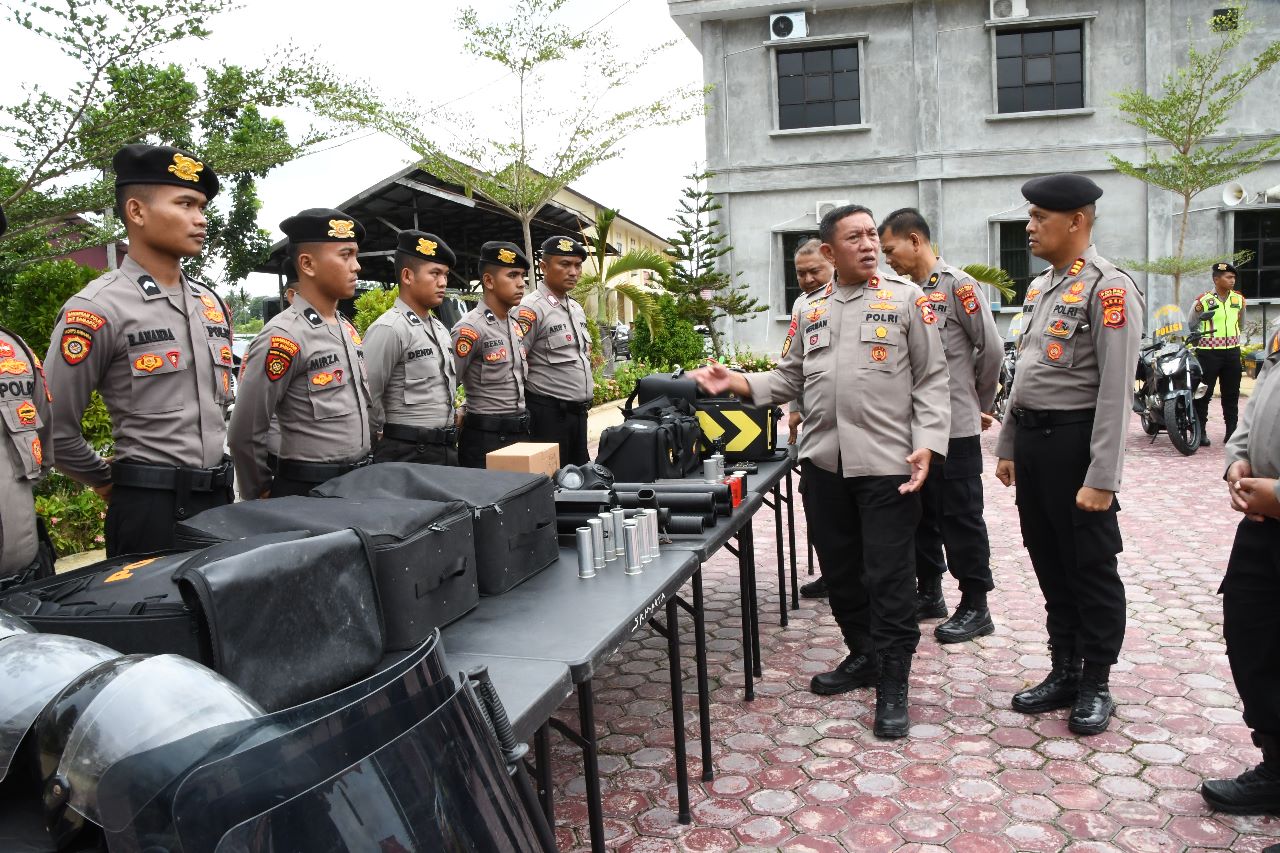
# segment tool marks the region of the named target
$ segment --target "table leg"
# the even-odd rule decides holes
[[[773,503],[777,564],[778,586],[780,606],[780,623],[783,628],[788,626],[787,598],[783,527],[782,516],[782,490],[780,484],[775,484],[773,488]]]
[[[585,778],[591,845],[593,853],[603,853],[605,846],[601,789],[598,764],[598,748],[594,714],[594,703],[592,681],[588,679],[577,686],[580,725],[583,744]]]
[[[539,789],[539,795],[548,824],[554,829],[555,824],[554,815],[553,782],[551,766],[549,727],[547,723],[543,723],[535,733],[534,743],[535,757],[537,774],[536,778]]]
[[[762,679],[762,667],[760,643],[760,628],[758,614],[758,599],[755,566],[754,535],[753,524],[749,521],[743,528],[744,537],[740,549],[746,556],[750,626],[751,655],[754,676]]]
[[[800,606],[798,589],[799,585],[797,565],[793,479],[794,469],[789,469],[786,476],[786,497],[788,534],[789,544],[788,550],[789,556],[791,583],[792,609],[798,610]]]
[[[666,632],[668,644],[669,670],[671,693],[678,804],[678,821],[683,824],[691,823],[688,783],[686,739],[685,726],[678,611],[674,597],[666,602]]]
[[[713,781],[714,776],[711,747],[711,725],[709,709],[709,682],[706,643],[704,602],[701,564],[692,576],[693,602],[692,607],[682,599],[678,599],[680,605],[694,617],[695,660],[696,664],[700,734],[703,770],[701,779],[705,782]]]
[[[744,671],[744,701],[753,701],[755,697],[753,679],[754,667],[752,659],[752,629],[751,569],[748,561],[750,557],[746,544],[749,540],[750,525],[747,525],[736,534],[737,548],[727,544],[726,549],[738,557],[739,571],[741,625]]]

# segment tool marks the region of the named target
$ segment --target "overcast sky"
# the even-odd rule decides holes
[[[399,0],[247,0],[241,8],[210,21],[211,38],[185,43],[187,62],[260,64],[289,42],[311,51],[337,73],[365,79],[389,100],[412,99],[424,105],[452,102],[480,115],[492,132],[507,120],[513,80],[496,65],[467,56],[456,23],[462,0]],[[676,127],[637,130],[621,157],[596,169],[576,185],[576,189],[660,234],[673,233],[668,219],[674,212],[684,176],[705,157],[701,118]],[[258,222],[279,239],[278,222],[305,207],[336,205],[413,161],[413,153],[400,143],[377,135],[356,136],[276,169],[258,184],[263,205]],[[621,51],[632,52],[668,41],[676,43],[628,83],[627,104],[653,98],[680,85],[701,84],[701,57],[668,16],[666,0],[570,0],[563,22],[576,31],[595,26],[609,29]],[[75,78],[75,68],[43,42],[7,20],[0,24],[0,100],[9,104],[21,99],[18,83],[34,83],[50,93],[61,93]],[[591,68],[562,68],[548,80],[552,98],[573,90],[576,78],[591,78]],[[506,0],[475,0],[483,21],[514,5]],[[250,289],[258,293],[274,291],[274,277],[254,276]],[[303,115],[282,114],[295,134],[309,123]],[[174,51],[169,57],[182,62],[185,56]]]

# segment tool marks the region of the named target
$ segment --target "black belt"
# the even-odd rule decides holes
[[[1035,411],[1015,407],[1010,411],[1014,420],[1019,426],[1027,428],[1046,428],[1074,424],[1094,422],[1095,416],[1095,409],[1071,410],[1051,410]]]
[[[383,432],[384,437],[395,439],[417,444],[442,445],[450,447],[456,447],[458,430],[452,426],[444,428],[426,428],[407,425],[389,423],[384,425]]]
[[[267,463],[274,475],[297,481],[313,483],[322,483],[368,465],[372,462],[372,456],[365,456],[352,462],[318,462],[284,459],[269,454]]]
[[[496,415],[467,413],[464,420],[464,428],[474,429],[480,431],[508,434],[511,433],[528,432],[530,428],[530,418],[527,412],[511,415]]]
[[[233,487],[234,481],[234,471],[230,459],[225,459],[221,465],[209,469],[124,462],[112,462],[111,475],[113,485],[154,490],[210,493]]]
[[[526,391],[526,401],[558,407],[561,412],[577,414],[587,414],[592,407],[593,399],[580,402],[567,401],[548,396]]]

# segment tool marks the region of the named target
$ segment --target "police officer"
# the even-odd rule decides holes
[[[53,414],[53,439],[57,468],[90,487],[108,501],[105,536],[107,556],[149,552],[172,547],[174,522],[233,500],[232,468],[224,455],[225,411],[233,396],[231,333],[226,306],[211,289],[184,276],[180,261],[201,253],[206,235],[205,205],[219,192],[216,173],[190,153],[172,147],[136,144],[123,147],[112,159],[116,180],[116,207],[128,233],[129,255],[119,268],[92,281],[65,304],[52,335],[47,362],[48,383],[57,404]],[[81,435],[81,420],[93,390],[99,391],[111,416],[115,448],[113,462],[106,462]]]
[[[761,406],[791,400],[804,390],[807,422],[800,449],[813,540],[821,557],[832,610],[851,653],[834,671],[813,677],[811,691],[829,695],[876,683],[875,734],[883,738],[907,735],[907,680],[920,633],[915,617],[914,537],[920,514],[919,494],[934,455],[946,451],[949,422],[946,362],[935,315],[921,289],[906,280],[877,271],[879,240],[872,212],[858,204],[831,210],[821,222],[822,253],[836,268],[837,280],[809,300],[807,313],[793,315],[779,366],[769,373],[744,375],[713,364],[690,374],[714,395],[728,390]]]
[[[53,463],[51,400],[40,360],[18,335],[0,326],[0,410],[7,440],[0,454],[0,479],[5,485],[0,492],[0,589],[50,575],[53,571],[52,550],[43,543],[34,506],[33,488]],[[0,237],[7,229],[7,218],[0,207]]]
[[[1194,349],[1203,371],[1203,381],[1207,389],[1205,395],[1193,401],[1201,427],[1201,446],[1210,446],[1207,427],[1208,408],[1216,383],[1221,385],[1220,397],[1225,430],[1225,440],[1230,441],[1237,424],[1240,386],[1243,370],[1240,351],[1242,330],[1245,319],[1246,297],[1234,290],[1236,282],[1236,268],[1228,262],[1218,262],[1212,268],[1213,289],[1198,296],[1193,305],[1193,324],[1204,313],[1212,316],[1200,322],[1199,329],[1204,335]]]
[[[919,283],[937,317],[948,362],[951,417],[951,433],[945,460],[935,460],[921,493],[923,513],[916,539],[917,615],[920,620],[948,615],[940,579],[948,569],[958,581],[963,596],[953,616],[935,628],[934,635],[940,643],[958,643],[995,631],[987,603],[987,593],[993,588],[989,538],[983,517],[982,454],[979,434],[989,426],[1003,358],[1003,345],[983,289],[967,274],[934,256],[929,225],[917,209],[905,208],[892,212],[879,227],[884,256],[894,271]]]
[[[587,446],[587,416],[593,402],[594,386],[591,362],[591,340],[583,307],[569,295],[580,279],[587,251],[583,245],[569,237],[553,236],[542,244],[539,266],[543,279],[536,291],[525,296],[517,312],[517,321],[523,333],[528,375],[525,395],[533,441],[559,443],[560,465],[581,465],[589,461]]]
[[[243,361],[237,405],[231,419],[229,437],[242,497],[247,499],[307,494],[315,486],[370,462],[370,397],[359,333],[337,309],[338,301],[354,295],[359,269],[358,244],[364,235],[363,226],[340,210],[313,207],[283,221],[279,226],[288,239],[288,250],[298,272],[298,290],[290,305],[269,321],[251,343]],[[279,427],[279,457],[269,454],[267,438],[272,415]]]
[[[525,406],[525,366],[521,328],[516,319],[516,310],[524,297],[525,275],[531,266],[522,251],[512,242],[490,241],[482,245],[480,253],[480,274],[483,291],[482,300],[456,323],[451,332],[456,371],[466,391],[465,411],[459,447],[460,464],[468,467],[485,468],[487,453],[530,438],[530,419]]]
[[[833,278],[834,268],[820,252],[821,240],[811,237],[797,248],[794,259],[797,282],[802,292],[793,303],[791,315],[796,316],[798,312],[807,311],[808,298],[826,287]],[[797,445],[798,433],[803,417],[804,400],[802,395],[791,402],[788,418],[789,445]],[[821,573],[821,560],[819,557],[819,576],[814,580],[799,587],[801,597],[815,599],[827,598],[827,589]],[[806,489],[802,478],[798,489],[801,495],[807,526],[809,516],[808,505],[804,498]]]
[[[1025,300],[1016,376],[1008,402],[1012,418],[998,435],[996,477],[1006,486],[1018,484],[1017,506],[1024,540],[1045,599],[1052,670],[1041,684],[1015,694],[1011,706],[1024,714],[1071,706],[1068,727],[1077,734],[1096,734],[1106,729],[1115,706],[1109,690],[1109,670],[1118,657],[1125,631],[1125,596],[1115,557],[1123,549],[1117,518],[1126,431],[1130,418],[1134,371],[1145,313],[1143,299],[1130,277],[1098,254],[1092,243],[1095,203],[1103,191],[1086,176],[1060,174],[1029,180],[1021,189],[1030,206],[1027,229],[1031,251],[1051,266],[1030,283]]]
[[[1280,646],[1275,617],[1280,598],[1280,492],[1280,370],[1280,336],[1273,336],[1241,424],[1226,445],[1226,475],[1232,508],[1246,515],[1239,524],[1221,588],[1224,620],[1223,631],[1233,678],[1243,704],[1244,723],[1252,730],[1253,742],[1262,750],[1262,763],[1232,779],[1204,781],[1201,795],[1216,810],[1233,813],[1260,814],[1280,812],[1280,676],[1275,665]]]
[[[366,331],[364,349],[372,400],[371,423],[374,433],[382,435],[375,443],[374,460],[458,465],[455,403],[457,380],[448,329],[430,312],[444,301],[450,268],[456,263],[455,254],[439,236],[416,230],[406,230],[399,233],[395,258],[400,293],[392,308],[372,323]]]

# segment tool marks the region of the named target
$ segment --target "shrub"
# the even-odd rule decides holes
[[[364,335],[371,324],[381,315],[392,308],[398,296],[398,287],[388,289],[374,289],[366,292],[358,297],[355,302],[356,312],[353,322],[360,334]]]
[[[62,305],[92,280],[101,275],[101,271],[66,260],[36,262],[16,272],[11,279],[0,283],[0,323],[20,335],[40,357],[44,358]]]
[[[631,395],[639,378],[661,371],[642,361],[631,361],[618,364],[612,377],[603,376],[602,368],[597,368],[593,373],[595,388],[593,399],[593,406],[616,400],[624,400]]]
[[[56,549],[61,556],[103,547],[106,504],[95,492],[57,472],[53,472],[36,488],[35,503],[36,511],[44,519]]]
[[[692,367],[702,362],[704,355],[704,342],[690,321],[681,317],[675,299],[669,295],[663,295],[659,300],[659,313],[662,319],[661,331],[656,338],[652,336],[646,323],[637,322],[631,345],[631,354],[639,362],[645,362],[652,365],[668,365]]]
[[[747,350],[738,350],[732,354],[720,357],[719,361],[728,367],[749,373],[766,372],[772,370],[777,367],[777,363],[769,355],[759,355]]]

